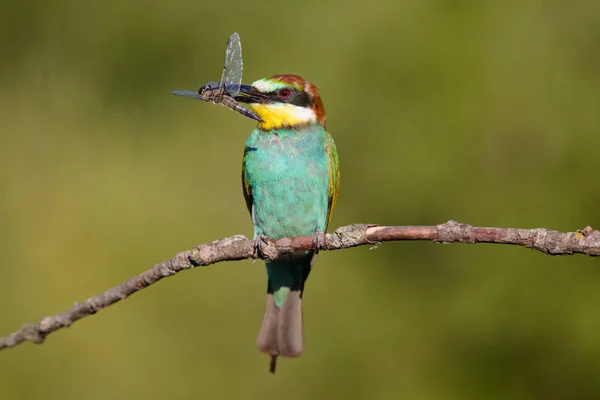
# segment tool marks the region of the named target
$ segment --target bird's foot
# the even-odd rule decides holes
[[[254,251],[253,258],[264,258],[265,254],[264,255],[263,247],[268,244],[268,238],[267,236],[263,234],[258,234],[254,240],[254,245],[253,243]]]
[[[313,250],[317,253],[322,249],[326,249],[327,245],[326,237],[324,233],[321,229],[316,229],[314,234],[313,237],[312,246],[312,250]]]

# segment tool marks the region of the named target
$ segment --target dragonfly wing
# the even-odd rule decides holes
[[[224,67],[220,85],[222,88],[226,88],[232,97],[238,94],[242,79],[243,66],[241,42],[238,33],[234,33],[229,37],[226,49],[226,54]]]

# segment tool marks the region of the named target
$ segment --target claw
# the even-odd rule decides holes
[[[314,250],[317,254],[321,249],[325,249],[327,245],[326,237],[323,231],[322,230],[317,228],[313,236],[312,245],[312,250]]]
[[[258,234],[254,240],[254,252],[253,257],[256,258],[264,258],[263,246],[264,246],[269,243],[268,242],[268,238],[267,236],[263,234]]]

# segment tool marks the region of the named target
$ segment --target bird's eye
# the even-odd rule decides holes
[[[288,89],[282,89],[279,91],[279,95],[281,98],[285,98],[289,97],[290,93],[290,90]]]

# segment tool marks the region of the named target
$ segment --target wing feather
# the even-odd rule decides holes
[[[242,180],[242,187],[244,196],[248,210],[252,216],[253,203],[252,188],[250,184],[246,178],[246,156],[250,151],[255,150],[248,147],[246,147],[244,151],[243,161],[242,166],[242,172],[241,176]]]
[[[328,226],[335,206],[339,190],[340,178],[339,159],[335,143],[333,137],[327,131],[325,134],[326,138],[325,147],[326,153],[328,157],[329,169],[328,206],[327,215],[327,226]]]

